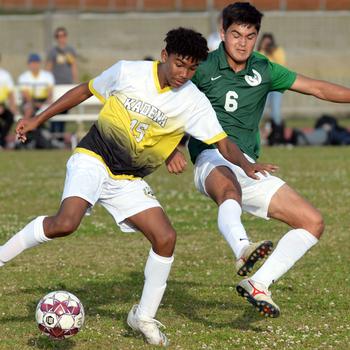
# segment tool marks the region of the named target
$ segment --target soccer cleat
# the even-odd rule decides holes
[[[271,292],[269,292],[267,288],[263,285],[250,279],[244,279],[237,285],[236,289],[239,295],[245,298],[258,310],[260,314],[265,316],[275,318],[280,315],[280,310],[277,304],[274,303],[271,297]]]
[[[150,318],[142,318],[138,316],[137,311],[138,305],[134,305],[130,311],[127,318],[127,323],[134,331],[142,333],[144,337],[149,344],[163,346],[165,347],[169,345],[169,342],[166,336],[159,330],[159,326],[166,327],[158,321],[154,319]]]
[[[241,257],[236,260],[236,266],[237,274],[241,276],[245,276],[251,272],[256,262],[264,258],[270,254],[272,250],[273,244],[271,241],[262,241],[255,243],[250,243],[245,249]]]

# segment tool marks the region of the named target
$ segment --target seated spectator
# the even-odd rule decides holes
[[[39,55],[35,53],[29,55],[28,60],[28,67],[29,69],[19,76],[18,81],[19,88],[21,93],[24,118],[29,118],[33,116],[46,105],[49,105],[52,101],[52,94],[54,83],[55,83],[53,75],[49,72],[41,69],[41,59]]]
[[[14,121],[14,116],[17,112],[14,93],[14,84],[11,76],[7,70],[0,68],[0,148],[6,148],[6,138],[12,125]],[[1,62],[1,56],[0,59]]]
[[[345,128],[340,126],[336,118],[332,116],[328,115],[323,115],[316,120],[315,127],[313,131],[306,133],[299,129],[293,129],[293,131],[289,143],[300,146],[311,145],[315,146],[322,145],[350,145],[350,131]]]
[[[46,108],[52,101],[52,97],[54,82],[54,76],[49,72],[41,69],[41,59],[39,55],[35,53],[31,53],[28,58],[28,70],[21,74],[18,80],[18,84],[22,100],[22,112],[24,118],[31,118],[38,112]],[[29,148],[49,148],[48,142],[44,142],[42,130],[39,129],[35,134],[30,135],[29,140]]]

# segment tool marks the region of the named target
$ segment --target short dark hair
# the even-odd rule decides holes
[[[176,54],[185,58],[191,58],[197,61],[202,61],[206,59],[208,55],[208,48],[206,39],[200,33],[190,29],[179,27],[180,28],[170,30],[167,34],[165,39],[166,45],[165,49],[169,55],[172,54]]]
[[[66,35],[68,35],[68,32],[66,28],[61,26],[62,27],[58,27],[55,29],[54,36],[56,38],[57,38],[59,33],[62,32]]]
[[[233,23],[238,24],[249,24],[254,26],[259,33],[261,25],[261,21],[263,14],[248,2],[238,2],[231,4],[224,8],[222,13],[223,19],[223,28],[225,32]]]
[[[263,34],[262,35],[258,43],[257,49],[259,52],[262,48],[262,44],[265,39],[269,39],[270,41],[270,43],[269,48],[271,49],[276,47],[276,42],[273,34],[268,32],[267,32]]]

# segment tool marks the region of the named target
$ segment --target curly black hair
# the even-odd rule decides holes
[[[206,39],[200,33],[190,29],[179,27],[180,28],[170,30],[167,34],[165,39],[166,45],[165,49],[169,55],[172,54],[176,54],[185,58],[191,58],[196,61],[202,61],[206,59],[208,54],[208,50],[207,43]]]
[[[233,23],[240,24],[249,24],[254,26],[259,33],[261,24],[261,20],[263,16],[263,14],[248,2],[237,2],[226,6],[223,10],[222,14],[223,22],[223,28],[225,32]]]

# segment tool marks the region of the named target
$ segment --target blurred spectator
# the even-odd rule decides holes
[[[285,52],[283,48],[277,45],[274,37],[272,33],[263,33],[261,38],[258,44],[258,51],[264,55],[269,58],[270,61],[277,63],[281,65],[286,65],[286,59]]]
[[[47,59],[46,69],[52,72],[55,78],[56,84],[70,84],[78,82],[77,68],[76,57],[76,52],[72,47],[68,45],[68,33],[65,27],[58,27],[55,31],[54,36],[56,40],[57,44],[49,51]]]
[[[148,61],[155,61],[154,57],[150,55],[145,55],[147,56],[144,56],[143,60]]]
[[[314,146],[325,145],[350,145],[350,131],[347,129],[339,125],[337,120],[334,116],[328,115],[323,115],[316,120],[314,128],[311,132],[306,133],[299,129],[293,129],[293,131],[289,143],[300,146],[310,145]]]
[[[18,84],[22,99],[22,110],[24,118],[30,118],[35,115],[39,111],[45,109],[52,101],[52,95],[54,83],[54,78],[52,73],[41,69],[41,59],[39,55],[35,53],[33,53],[28,56],[28,70],[21,74],[18,79]],[[40,129],[35,133],[29,136],[29,146],[35,148],[49,148],[49,146],[43,139],[43,133]]]
[[[282,93],[278,91],[272,91],[267,95],[266,108],[270,108],[271,114],[271,132],[268,137],[268,141],[270,145],[277,144],[284,144],[283,125],[282,117],[281,115]],[[272,33],[264,33],[261,38],[258,44],[257,48],[260,53],[264,55],[272,62],[277,63],[281,65],[285,65],[286,61],[285,52],[283,48],[277,45],[274,37]]]
[[[24,118],[29,118],[36,114],[36,112],[52,102],[52,94],[55,81],[53,75],[49,72],[41,69],[41,59],[39,55],[35,53],[33,53],[28,56],[27,64],[28,62],[28,70],[21,74],[18,79],[18,83],[22,98],[22,105]]]
[[[54,35],[57,45],[52,48],[48,53],[47,60],[46,69],[52,72],[54,76],[56,84],[72,84],[78,82],[78,75],[76,59],[76,52],[72,47],[68,45],[68,33],[65,27],[59,27],[55,30]],[[63,133],[65,130],[65,122],[51,122],[51,132]],[[69,113],[66,111],[61,114]]]
[[[222,13],[220,12],[217,19],[217,30],[208,35],[208,39],[207,39],[209,51],[213,51],[217,49],[222,41],[220,31],[221,33],[222,23]]]
[[[8,71],[5,70],[0,67],[0,149],[6,147],[6,137],[14,121],[14,116],[17,112],[16,103],[14,93],[14,84],[11,76]],[[1,61],[1,55],[0,57],[0,63]]]

